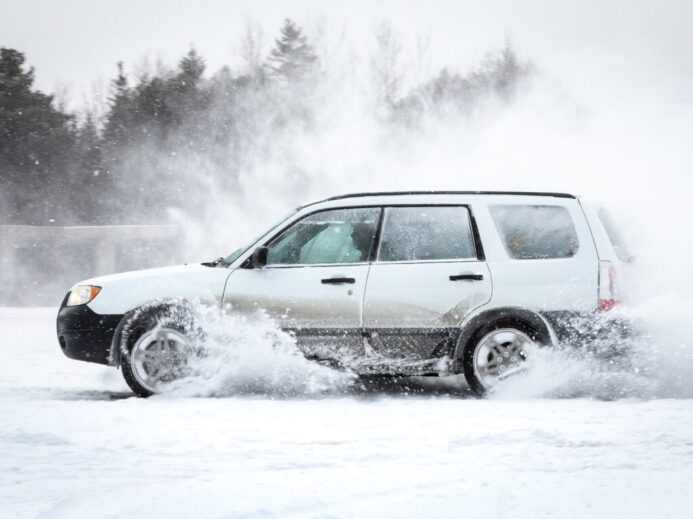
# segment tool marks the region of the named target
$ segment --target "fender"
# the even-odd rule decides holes
[[[475,332],[483,325],[501,319],[510,318],[520,320],[528,324],[537,330],[542,340],[548,344],[554,346],[558,343],[555,331],[549,323],[540,313],[523,308],[517,307],[500,307],[489,309],[483,309],[466,318],[461,324],[457,340],[455,344],[452,358],[456,361],[461,359],[463,348]]]

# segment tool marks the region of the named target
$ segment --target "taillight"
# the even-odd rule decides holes
[[[617,269],[612,261],[600,261],[599,282],[599,308],[603,311],[609,311],[620,303],[620,296],[618,282],[618,274]]]

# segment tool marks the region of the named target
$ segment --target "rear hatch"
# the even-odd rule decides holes
[[[599,305],[600,310],[608,311],[629,299],[629,280],[634,260],[623,234],[615,219],[603,205],[598,203],[581,201],[595,241],[599,258],[599,285],[598,289]]]

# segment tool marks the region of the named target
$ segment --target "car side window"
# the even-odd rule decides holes
[[[470,221],[469,210],[463,206],[428,206],[424,207],[386,207],[378,256],[378,261],[385,262],[465,259],[476,258],[476,251]]]
[[[536,259],[565,258],[574,256],[578,250],[579,242],[569,211],[565,207],[559,206],[525,205],[495,205],[490,208],[491,215],[499,232],[504,245],[510,257],[516,259]]]
[[[295,223],[268,244],[268,265],[298,265],[356,263],[368,261],[376,233],[381,212],[380,208],[354,208],[323,211],[310,215]]]

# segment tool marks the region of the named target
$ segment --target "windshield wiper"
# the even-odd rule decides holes
[[[227,263],[224,257],[220,257],[215,260],[210,262],[205,262],[201,263],[201,265],[209,267],[216,267],[220,266],[225,267],[229,266],[229,265],[228,261]]]

